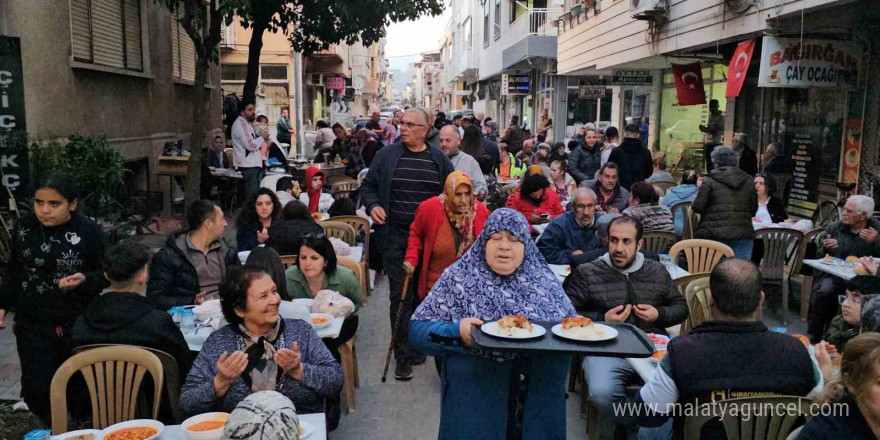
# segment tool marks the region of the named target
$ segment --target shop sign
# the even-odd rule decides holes
[[[761,57],[759,80],[759,87],[855,87],[864,66],[863,50],[858,46],[850,42],[826,40],[805,40],[764,36]]]
[[[2,169],[2,184],[7,187],[18,200],[24,200],[27,196],[30,177],[27,144],[24,92],[20,39],[15,37],[0,36],[0,169]],[[6,192],[4,190],[0,200],[6,200]]]
[[[600,86],[588,85],[580,85],[579,88],[579,98],[584,99],[588,99],[603,98],[606,92],[606,88],[604,85]]]
[[[345,79],[342,77],[330,77],[325,79],[325,88],[333,90],[345,90]]]
[[[651,86],[653,78],[649,70],[639,70],[617,69],[613,70],[611,85],[622,85],[627,86],[640,85]]]
[[[528,95],[531,91],[529,75],[516,75],[502,74],[502,96],[507,95]]]

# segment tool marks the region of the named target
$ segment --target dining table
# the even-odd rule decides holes
[[[812,268],[835,276],[845,280],[850,280],[858,275],[854,272],[855,262],[849,262],[835,257],[828,261],[821,259],[804,259],[803,263]]]
[[[197,325],[194,330],[181,331],[190,351],[197,352],[201,351],[203,345],[210,335],[215,331],[214,327],[206,325]],[[339,337],[345,318],[340,317],[336,317],[326,326],[314,330],[322,339],[333,339]],[[285,319],[295,319],[310,320],[309,310],[303,307],[296,307],[283,304],[280,309],[281,317]],[[282,303],[290,303],[283,300]]]
[[[690,273],[676,264],[671,262],[666,262],[664,265],[673,280],[675,280],[690,275]],[[567,277],[572,271],[571,267],[567,265],[549,264],[551,269],[557,277],[560,282],[564,282]],[[668,261],[669,257],[667,254],[661,254],[661,261],[665,256]]]
[[[327,434],[325,413],[313,413],[311,414],[299,414],[298,416],[301,423],[304,422],[310,425],[313,431],[306,436],[299,438],[302,440],[327,440]],[[155,440],[188,440],[186,432],[181,425],[166,425],[162,433]]]

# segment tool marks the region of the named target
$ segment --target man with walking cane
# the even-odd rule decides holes
[[[396,380],[410,380],[412,376],[412,364],[424,362],[424,356],[411,349],[408,340],[409,321],[415,306],[413,291],[403,295],[403,287],[406,274],[403,264],[411,225],[415,217],[415,212],[420,203],[441,193],[447,176],[453,171],[453,166],[442,150],[424,143],[429,127],[429,118],[426,112],[419,108],[411,108],[404,113],[400,126],[401,141],[383,148],[378,152],[361,187],[361,197],[367,212],[373,221],[384,266],[389,279],[390,311],[390,321],[392,332],[396,332],[394,352],[396,361],[395,376]],[[400,311],[399,322],[396,326],[398,309]],[[415,283],[408,283],[407,289],[411,289]]]

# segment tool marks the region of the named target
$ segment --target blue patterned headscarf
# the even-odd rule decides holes
[[[576,313],[561,285],[530,237],[529,226],[522,214],[512,209],[502,208],[492,213],[487,220],[481,234],[470,249],[457,261],[444,271],[422,304],[417,308],[413,320],[456,322],[468,317],[475,317],[487,322],[496,320],[506,315],[517,314],[536,321],[558,321],[567,316],[574,316]],[[487,243],[491,235],[504,230],[509,231],[525,244],[524,261],[512,275],[502,276],[492,271],[487,264],[485,256]]]

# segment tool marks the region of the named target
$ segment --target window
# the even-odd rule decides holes
[[[501,35],[501,0],[495,0],[494,23],[494,38],[497,42]]]
[[[194,43],[178,20],[184,16],[183,5],[179,3],[178,7],[175,11],[176,16],[172,17],[172,50],[173,72],[173,78],[178,80],[191,81],[195,81],[195,69],[196,57]]]
[[[144,71],[144,62],[142,38],[142,19],[140,0],[70,0],[71,49],[73,61],[112,68],[140,72]]]
[[[490,4],[487,0],[484,5],[483,33],[483,43],[484,47],[488,47],[490,40],[489,38],[490,34]]]
[[[472,44],[472,21],[470,16],[465,21],[463,25],[463,29],[464,41],[465,49],[470,49]]]
[[[262,80],[282,80],[286,81],[288,79],[287,75],[288,69],[286,65],[262,65],[261,68],[261,76]],[[246,70],[246,66],[241,66],[244,67],[245,72]]]
[[[243,64],[221,64],[221,80],[226,81],[239,81],[244,82],[246,79],[247,69],[247,65]]]

